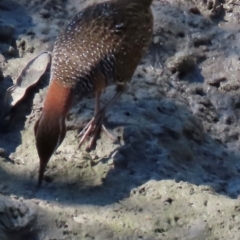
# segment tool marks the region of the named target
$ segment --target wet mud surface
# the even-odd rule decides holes
[[[239,79],[240,59],[240,4],[235,0],[217,1],[155,0],[152,5],[154,16],[154,33],[148,52],[137,69],[135,74],[126,91],[118,102],[107,112],[106,125],[120,140],[116,143],[111,142],[103,132],[97,143],[96,149],[89,153],[84,150],[85,145],[78,149],[78,131],[75,126],[83,126],[94,114],[94,100],[91,96],[76,104],[67,117],[68,132],[64,141],[49,162],[42,189],[36,188],[38,166],[39,162],[35,146],[33,126],[40,114],[49,79],[49,70],[29,93],[27,98],[1,120],[0,147],[0,240],[25,240],[115,239],[150,239],[239,239],[240,185],[239,137],[240,127],[240,84]],[[0,2],[0,96],[0,103],[4,103],[4,95],[7,88],[14,84],[21,71],[28,62],[43,51],[52,51],[53,43],[58,33],[74,14],[93,1],[77,0],[14,1],[4,0]],[[102,103],[106,102],[114,92],[114,87],[110,86],[103,95]]]

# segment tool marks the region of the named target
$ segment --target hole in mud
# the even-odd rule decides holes
[[[204,91],[202,91],[204,90],[200,88],[196,88],[196,92],[195,93],[200,96],[205,96],[206,95]]]
[[[185,37],[185,33],[183,32],[179,32],[177,35],[178,37],[183,38]]]
[[[161,228],[157,228],[153,231],[156,233],[164,233],[165,231],[165,230]]]
[[[180,218],[181,217],[175,216],[174,219],[175,222],[177,222]]]
[[[49,183],[53,182],[53,178],[49,176],[45,176],[44,178],[44,182],[45,180],[48,184]]]
[[[165,200],[164,201],[165,206],[167,204],[171,204],[173,201],[173,199],[169,198],[168,198]]]

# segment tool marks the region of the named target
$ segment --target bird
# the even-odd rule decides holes
[[[89,149],[96,143],[97,137],[101,130],[105,131],[111,139],[115,137],[106,129],[103,123],[106,111],[114,104],[125,90],[128,83],[131,79],[144,54],[146,53],[151,41],[153,29],[153,16],[151,8],[152,0],[108,0],[100,3],[95,3],[86,7],[76,14],[66,27],[61,31],[55,41],[52,53],[52,58],[50,78],[48,89],[44,100],[41,114],[34,126],[35,142],[38,155],[40,162],[38,176],[38,186],[41,186],[43,179],[46,167],[52,155],[60,145],[64,139],[66,134],[66,117],[76,98],[81,99],[90,94],[95,94],[95,111],[93,117],[79,135],[81,138],[79,142],[79,147],[90,137]],[[110,85],[116,85],[115,92],[111,99],[102,107],[100,105],[101,93]]]

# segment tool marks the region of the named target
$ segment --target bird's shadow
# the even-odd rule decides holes
[[[57,201],[62,204],[66,205],[77,204],[84,204],[104,206],[118,202],[129,196],[133,190],[151,180],[155,180],[159,181],[168,179],[178,182],[182,181],[197,185],[203,185],[210,186],[216,193],[233,198],[237,197],[236,193],[229,192],[229,182],[238,177],[238,170],[235,169],[235,165],[238,161],[238,157],[232,153],[217,139],[212,138],[211,135],[205,132],[199,119],[192,114],[187,108],[172,101],[164,99],[155,99],[141,100],[124,107],[120,105],[113,107],[112,112],[119,111],[113,124],[108,124],[108,126],[121,126],[123,130],[122,141],[115,153],[101,159],[99,164],[107,164],[111,159],[113,163],[102,180],[98,185],[91,185],[80,178],[71,179],[69,175],[66,179],[57,177],[50,183],[46,183],[40,188],[36,188],[32,181],[25,181],[28,192],[24,197],[29,198],[33,197],[49,201]],[[140,119],[140,115],[145,111],[147,120]],[[64,175],[63,170],[59,170],[58,175]],[[98,171],[94,177],[98,178]],[[125,115],[126,111],[131,115]],[[151,108],[150,112],[145,110]],[[228,161],[233,162],[232,166]],[[122,113],[125,117],[121,117]]]

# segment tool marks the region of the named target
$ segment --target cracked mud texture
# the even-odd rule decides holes
[[[240,159],[239,155],[240,109],[240,84],[239,79],[240,57],[240,4],[233,0],[219,1],[195,0],[155,0],[152,5],[155,20],[153,38],[148,52],[137,69],[128,89],[117,103],[107,112],[106,125],[119,139],[119,143],[112,143],[103,132],[97,143],[96,149],[89,153],[84,152],[84,147],[77,149],[78,142],[76,126],[83,126],[93,116],[94,100],[91,96],[75,105],[69,114],[67,120],[68,131],[65,140],[49,162],[44,183],[41,189],[36,188],[37,179],[38,159],[34,141],[33,126],[40,113],[49,80],[49,72],[22,103],[11,114],[12,118],[8,127],[1,121],[0,147],[0,240],[67,240],[76,239],[91,240],[180,239],[240,239],[239,231],[240,223]],[[0,5],[0,78],[1,104],[7,88],[12,85],[27,62],[42,51],[51,51],[55,39],[62,26],[67,23],[74,14],[93,1],[79,0],[40,0],[1,0]],[[101,102],[105,103],[113,93],[114,86],[107,89]]]

